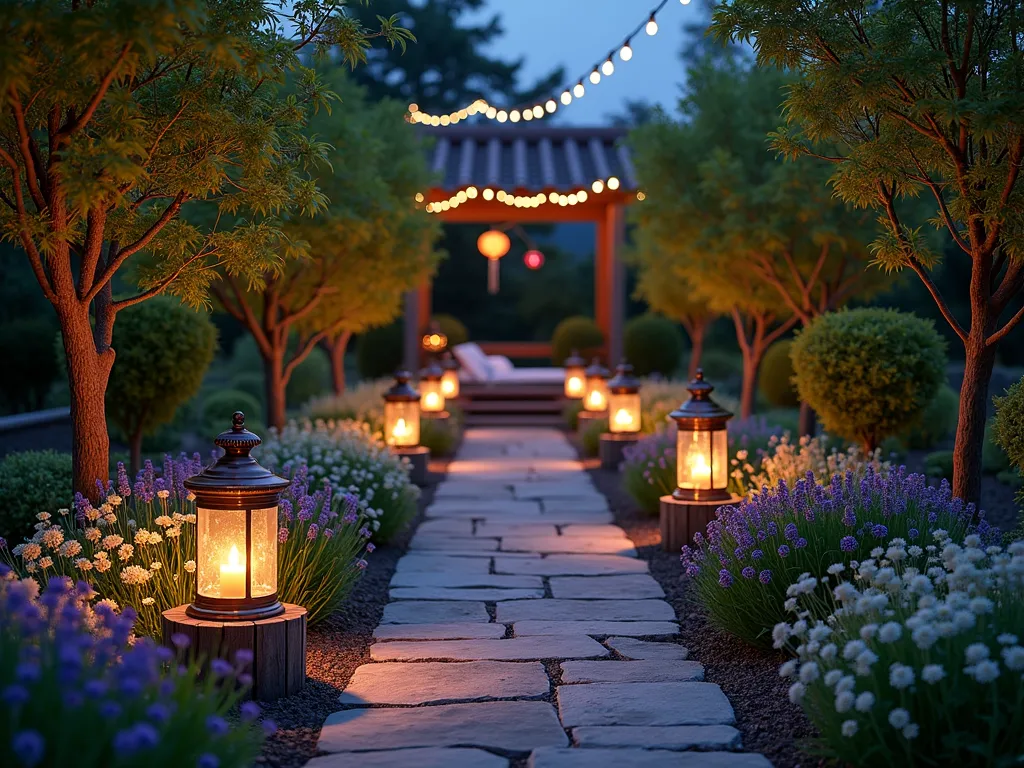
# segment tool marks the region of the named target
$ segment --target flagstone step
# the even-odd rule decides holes
[[[684,750],[698,749],[703,750],[726,750],[740,748],[740,733],[735,727],[723,725],[703,726],[588,726],[572,729],[573,740],[582,747],[641,747],[645,749]]]
[[[497,622],[507,623],[528,620],[559,620],[674,621],[676,617],[671,605],[661,600],[592,600],[547,599],[543,600],[510,600],[497,603]]]
[[[685,661],[669,665],[659,661],[609,661],[566,661],[561,664],[561,680],[563,684],[609,683],[674,682],[702,681],[704,677],[704,666],[696,662]]]
[[[649,574],[630,574],[624,575],[569,577],[552,577],[550,581],[551,591],[554,598],[613,599],[623,599],[664,598],[665,594],[660,585]]]
[[[733,709],[718,685],[701,682],[658,682],[654,683],[594,683],[582,685],[563,685],[557,689],[556,694],[561,722],[565,727],[618,725],[639,726],[704,725],[732,725],[735,720]]]
[[[527,764],[528,768],[662,768],[771,768],[771,763],[761,755],[750,753],[713,752],[675,752],[664,750],[650,750],[639,748],[602,748],[592,749],[540,748],[532,753]]]
[[[549,680],[542,663],[513,663],[490,661],[461,663],[428,662],[424,663],[380,663],[361,665],[356,671],[338,700],[344,705],[359,706],[388,704],[395,705],[421,705],[508,698],[534,698],[545,696],[549,691]]]
[[[379,641],[404,640],[446,640],[469,639],[499,639],[505,636],[505,625],[493,623],[478,623],[468,622],[462,623],[448,622],[433,624],[381,624],[375,629],[373,639]]]
[[[489,768],[508,768],[509,760],[479,749],[463,748],[440,748],[428,747],[383,751],[361,752],[356,755],[349,753],[339,753],[315,758],[306,764],[305,768],[352,768],[354,762],[358,763],[359,768],[408,768],[412,766],[419,768]]]
[[[442,641],[399,641],[373,644],[370,648],[371,659],[383,661],[409,661],[443,659],[461,661],[486,660],[520,660],[601,658],[609,655],[609,650],[593,639],[584,635],[546,635],[492,640],[480,639]]]
[[[519,559],[510,557],[508,553],[495,553],[494,563],[496,572],[501,574],[555,576],[592,576],[634,573],[648,573],[647,563],[635,558],[616,555],[590,555],[557,554],[544,557]]]
[[[557,620],[534,620],[516,621],[513,625],[515,636],[544,635],[584,634],[594,636],[606,636],[610,635],[644,637],[677,635],[679,630],[678,624],[666,621],[613,621],[596,619],[598,620],[561,621]]]

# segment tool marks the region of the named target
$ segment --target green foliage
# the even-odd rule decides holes
[[[931,449],[951,436],[955,430],[958,418],[959,394],[947,384],[943,383],[930,403],[925,409],[919,422],[902,433],[899,437],[902,444],[907,448],[912,450]]]
[[[818,413],[825,429],[831,433],[856,441],[872,451],[887,436],[898,434],[918,420],[936,394],[945,377],[945,343],[928,320],[890,310],[869,308],[831,313],[818,317],[797,335],[791,353],[799,395]]]
[[[266,396],[264,375],[259,371],[253,370],[240,372],[231,377],[229,384],[229,388],[241,391],[253,397],[257,402],[262,404]],[[262,414],[263,409],[259,410]]]
[[[61,371],[54,351],[53,340],[57,327],[52,317],[46,315],[11,319],[0,325],[0,359],[17,362],[17,374],[0,377],[0,409],[15,412],[40,409],[52,384]]]
[[[924,459],[924,471],[927,476],[934,479],[944,478],[948,480],[952,478],[953,474],[953,450],[940,450],[928,454]]]
[[[645,314],[629,320],[625,325],[623,335],[623,346],[625,358],[633,365],[636,375],[645,377],[655,372],[669,378],[679,367],[684,351],[683,339],[678,326],[667,318],[653,314]]]
[[[467,328],[462,322],[452,315],[446,314],[437,314],[432,317],[432,321],[438,325],[447,338],[448,349],[464,343],[469,342],[469,333]]]
[[[72,501],[72,458],[70,454],[47,450],[10,453],[0,461],[0,535],[12,544],[31,534],[38,512],[53,512],[60,508],[69,508]]]
[[[1003,396],[994,397],[995,415],[991,425],[991,437],[995,444],[1002,448],[1010,463],[1020,470],[1024,472],[1024,378],[1008,387]]]
[[[723,384],[736,381],[742,376],[743,368],[743,361],[741,355],[737,352],[712,347],[703,352],[701,366],[705,374],[706,379],[715,383],[717,389]]]
[[[393,323],[383,327],[370,329],[359,336],[356,343],[356,358],[358,372],[363,379],[378,379],[393,375],[403,364],[403,328],[401,323]]]
[[[383,393],[394,383],[392,378],[360,382],[357,386],[348,387],[342,395],[329,394],[309,401],[302,409],[302,415],[312,421],[321,420],[331,420],[340,421],[351,420],[367,424],[371,432],[380,432],[383,428]]]
[[[429,449],[432,457],[449,457],[453,455],[461,438],[461,430],[458,419],[453,415],[446,421],[422,417],[420,427],[420,445]]]
[[[1014,466],[1009,456],[995,439],[994,418],[988,421],[985,428],[982,455],[982,468],[985,473],[996,474],[1007,470]]]
[[[113,344],[117,354],[106,392],[107,417],[129,441],[144,434],[154,434],[159,427],[171,421],[179,407],[197,393],[215,352],[216,331],[208,315],[191,309],[172,297],[160,296],[122,311],[114,329]],[[138,456],[133,456],[134,463],[138,463]]]
[[[760,366],[758,376],[758,388],[765,400],[772,406],[778,408],[794,408],[799,406],[800,400],[793,381],[793,367],[790,355],[792,341],[787,339],[776,342],[766,352]]]
[[[552,336],[552,360],[554,365],[561,366],[566,358],[570,356],[574,349],[581,357],[588,358],[598,354],[605,340],[603,332],[591,318],[580,316],[563,319],[556,327]]]
[[[583,456],[590,458],[598,456],[599,452],[600,436],[608,431],[608,423],[607,418],[596,418],[588,421],[579,436],[580,443]]]
[[[266,438],[265,429],[262,424],[264,413],[259,401],[245,391],[228,389],[219,389],[205,394],[202,400],[202,417],[201,421],[204,438],[211,439],[221,432],[230,428],[232,415],[235,411],[242,411],[246,417],[246,428]]]
[[[625,449],[623,457],[622,474],[623,489],[630,495],[640,511],[649,516],[653,517],[659,514],[661,496],[671,494],[677,486],[676,461],[676,430],[669,428],[665,428],[643,438],[635,445]]]
[[[575,399],[567,401],[563,409],[563,416],[566,422],[567,427],[572,431],[577,431],[579,422],[579,415],[583,410],[583,405],[581,400]]]
[[[325,352],[319,348],[315,348],[295,368],[286,387],[286,401],[289,407],[298,408],[310,399],[323,393],[330,388],[330,362]]]

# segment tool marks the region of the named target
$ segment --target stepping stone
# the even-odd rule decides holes
[[[385,743],[392,749],[415,747],[474,746],[522,755],[540,746],[566,746],[568,740],[551,704],[537,701],[504,701],[408,708],[353,709],[332,713],[325,722],[317,745],[318,751],[341,752],[373,750]],[[405,756],[404,766],[420,766],[406,753],[396,753]],[[350,761],[361,764],[361,756],[349,756]]]
[[[462,623],[467,622],[490,623],[490,617],[483,602],[449,601],[399,601],[385,605],[381,624],[432,624],[452,622]]]
[[[582,747],[641,747],[647,749],[685,750],[689,749],[718,750],[736,749],[740,747],[740,732],[732,726],[720,725],[703,726],[590,726],[573,729],[573,740]]]
[[[635,557],[636,553],[632,541],[625,539],[603,537],[591,538],[576,536],[506,536],[501,539],[501,552],[532,552],[543,553],[608,554]]]
[[[476,587],[543,589],[542,579],[537,576],[521,576],[499,575],[484,573],[467,573],[463,574],[446,572],[438,573],[421,573],[401,572],[395,574],[390,583],[390,587],[442,587],[453,588]]]
[[[537,599],[544,598],[545,594],[543,589],[528,589],[462,588],[428,587],[399,587],[390,589],[390,597],[394,600],[406,599],[411,600],[463,600],[492,602],[508,599]]]
[[[579,523],[568,525],[563,527],[561,535],[568,536],[603,537],[614,538],[628,538],[623,528],[613,525]]]
[[[408,554],[399,559],[396,568],[396,574],[406,573],[455,574],[488,574],[490,569],[490,558],[451,558],[432,552],[420,554]]]
[[[499,517],[491,521],[477,523],[476,536],[487,537],[524,536],[554,536],[558,534],[554,523],[539,523],[535,522],[515,523],[509,523],[501,522]]]
[[[556,691],[561,721],[565,727],[617,725],[639,725],[648,726],[733,724],[735,720],[733,709],[718,685],[701,682],[669,682],[665,683],[598,683],[560,686]]]
[[[476,660],[524,660],[580,658],[597,658],[609,655],[608,650],[598,642],[584,635],[568,636],[537,636],[492,640],[462,640],[413,642],[403,641],[376,643],[370,646],[371,659],[382,661],[408,661],[442,659],[469,661]]]
[[[357,758],[350,753],[341,753],[315,758],[306,764],[306,768],[352,768],[353,762],[357,761],[360,768],[408,768],[413,765],[419,768],[451,768],[455,766],[462,768],[508,768],[509,760],[481,750],[462,748],[414,748],[400,750],[365,752],[359,752]]]
[[[457,480],[447,480],[436,487],[434,494],[435,503],[441,500],[459,499],[464,500],[473,499],[513,501],[511,485],[484,481],[477,481],[461,478]]]
[[[445,640],[468,639],[499,639],[505,636],[505,625],[494,623],[453,622],[436,624],[381,624],[374,631],[373,638],[378,641],[399,640]]]
[[[495,570],[499,573],[548,576],[572,575],[589,576],[610,575],[632,573],[647,573],[648,569],[646,562],[630,557],[610,555],[553,555],[543,558],[519,559],[509,558],[507,553],[498,552],[495,557]]]
[[[470,537],[473,535],[472,528],[472,521],[453,518],[438,518],[440,519],[427,520],[423,521],[416,529],[416,535],[429,534],[461,536]]]
[[[539,518],[532,518],[537,522],[559,525],[566,525],[579,523],[590,524],[610,524],[613,520],[613,514],[605,508],[601,509],[585,508],[579,505],[574,504],[564,508],[542,513]]]
[[[553,598],[620,599],[664,598],[665,594],[660,585],[649,574],[621,575],[585,577],[552,577],[550,582]]]
[[[588,478],[584,474],[581,479],[573,481],[568,480],[550,481],[518,482],[513,484],[513,492],[516,499],[558,499],[589,500],[605,502],[605,497],[596,490]]]
[[[548,677],[541,663],[514,663],[481,661],[465,663],[450,663],[436,662],[415,664],[403,663],[366,664],[357,668],[351,680],[339,699],[340,703],[351,706],[380,705],[412,705],[449,703],[507,698],[533,698],[546,695],[550,689]]]
[[[498,549],[498,540],[494,538],[444,536],[440,535],[422,535],[417,533],[410,542],[409,549],[416,551],[430,550],[483,551],[493,551]]]
[[[674,643],[659,643],[642,641],[629,637],[609,637],[606,642],[608,646],[630,659],[669,661],[683,660],[688,658],[688,650],[681,645]]]
[[[561,680],[563,684],[592,683],[678,682],[699,681],[704,680],[704,667],[697,662],[685,661],[670,665],[657,661],[649,661],[568,661],[561,664]]]
[[[642,621],[675,621],[676,617],[674,611],[669,604],[661,600],[581,600],[547,599],[543,600],[517,600],[497,602],[497,622],[506,623],[528,620],[551,620],[562,621],[585,620]]]
[[[771,768],[771,764],[763,755],[748,753],[714,752],[674,752],[663,750],[648,750],[636,748],[606,748],[584,749],[554,748],[545,747],[533,751],[527,764],[529,768],[594,768],[598,766],[620,768]]]
[[[540,504],[533,501],[517,501],[491,498],[469,500],[465,499],[456,499],[435,501],[426,509],[427,518],[475,518],[494,517],[531,518],[535,520],[541,516]]]
[[[606,635],[643,637],[656,636],[674,636],[678,634],[679,628],[675,622],[653,621],[623,621],[587,620],[575,621],[540,620],[526,620],[513,623],[515,636],[582,634],[608,636]]]

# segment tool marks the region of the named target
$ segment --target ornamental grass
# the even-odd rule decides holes
[[[352,421],[291,422],[279,433],[272,434],[260,449],[260,461],[266,466],[287,476],[301,465],[307,465],[309,479],[317,481],[327,480],[338,491],[354,494],[359,500],[359,513],[367,518],[367,524],[375,542],[386,543],[415,517],[420,491],[410,480],[407,460],[391,453],[383,442],[366,424]]]
[[[785,618],[786,588],[805,572],[819,576],[830,563],[866,560],[871,550],[891,537],[899,537],[913,544],[930,541],[933,530],[945,530],[956,541],[971,533],[975,507],[952,497],[948,482],[937,488],[928,486],[923,475],[907,475],[902,467],[884,476],[868,465],[859,481],[852,470],[833,476],[827,485],[818,484],[812,472],[792,486],[783,480],[774,488],[767,487],[733,507],[720,507],[705,536],[696,534],[694,546],[684,546],[681,560],[713,622],[723,629],[756,646],[771,647],[771,628]],[[979,513],[978,532],[990,539],[996,535]]]
[[[175,658],[175,652],[143,637],[132,640],[134,615],[130,608],[118,614],[107,599],[94,603],[95,593],[88,584],[61,577],[50,578],[42,592],[34,579],[18,580],[12,570],[0,565],[0,765],[25,768],[124,768],[143,765],[149,768],[247,768],[258,758],[265,732],[273,732],[272,722],[258,723],[260,711],[256,704],[242,701],[252,677],[244,670],[253,656],[240,652],[234,661],[212,660],[209,674],[200,675],[199,665]],[[179,649],[187,645],[187,637],[174,637]]]
[[[820,735],[806,749],[844,764],[882,766],[1006,766],[1019,764],[1024,748],[1024,644],[1024,540],[1011,543],[1007,549],[987,545],[982,536],[968,535],[961,546],[939,528],[917,545],[899,537],[887,539],[858,564],[835,563],[820,580],[805,572],[789,589],[791,618],[775,628],[776,646],[791,649],[798,657],[781,666],[780,675],[795,678],[788,694],[793,702],[800,704]]]

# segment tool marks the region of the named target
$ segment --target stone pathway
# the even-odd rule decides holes
[[[511,758],[535,768],[669,768],[766,768],[770,763],[760,755],[741,752],[732,707],[718,686],[703,682],[703,665],[689,660],[679,640],[675,613],[622,529],[614,525],[604,497],[593,486],[564,437],[556,429],[471,428],[390,583],[390,597],[370,650],[373,662],[359,667],[339,701],[340,710],[326,719],[317,748],[328,754],[310,761],[309,768],[507,768]]]

